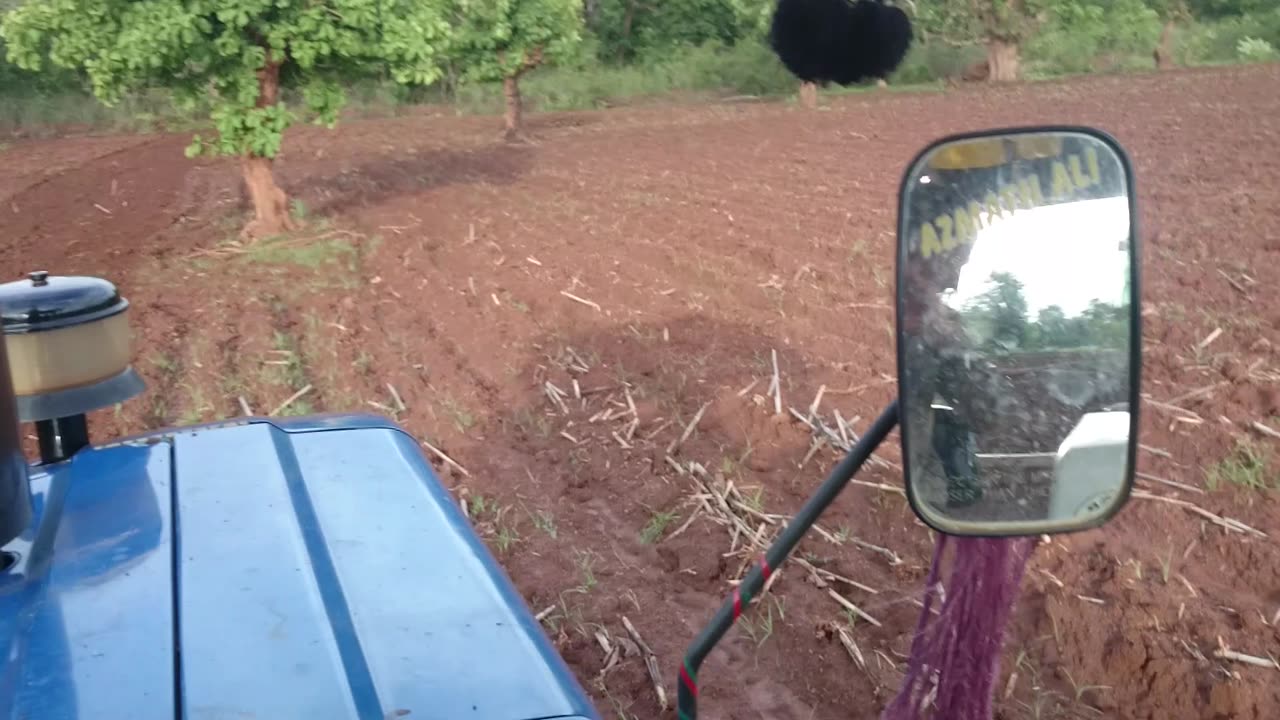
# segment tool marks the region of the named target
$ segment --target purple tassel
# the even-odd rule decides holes
[[[921,615],[912,641],[911,656],[900,692],[882,714],[882,720],[991,720],[993,713],[993,698],[1006,626],[1016,600],[1025,568],[1035,544],[1035,538],[994,539],[939,536],[926,585]],[[949,544],[954,547],[954,563],[945,585],[945,595],[937,618],[932,611],[945,551]]]

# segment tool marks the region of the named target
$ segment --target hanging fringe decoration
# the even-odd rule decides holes
[[[993,695],[1007,623],[1018,595],[1022,577],[1036,543],[1036,538],[964,538],[939,535],[926,585],[924,606],[916,629],[906,676],[900,691],[881,716],[883,720],[922,720],[929,718],[952,720],[991,720],[993,713]],[[945,583],[938,583],[947,546],[954,547],[952,568]],[[941,602],[939,615],[933,616],[934,602]]]

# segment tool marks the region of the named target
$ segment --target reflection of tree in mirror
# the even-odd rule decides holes
[[[1023,346],[1027,331],[1027,314],[1028,306],[1022,284],[1014,274],[1005,272],[996,272],[990,276],[991,287],[968,303],[965,310],[966,323],[984,340],[982,349],[991,351],[1014,350]]]
[[[966,305],[964,313],[967,327],[982,341],[979,349],[995,353],[1093,347],[1122,350],[1129,346],[1130,308],[1128,304],[1113,304],[1094,299],[1080,315],[1070,316],[1057,304],[1040,310],[1034,322],[1029,318],[1028,305],[1022,284],[1013,273],[1000,272],[990,275],[991,287]]]

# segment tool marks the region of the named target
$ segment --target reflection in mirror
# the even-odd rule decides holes
[[[941,145],[924,154],[906,176],[901,207],[898,297],[902,432],[912,504],[930,526],[954,534],[1033,534],[1091,527],[1108,518],[1128,496],[1133,426],[1129,405],[1136,399],[1134,263],[1128,165],[1110,142],[1083,132],[1039,132],[968,139]]]

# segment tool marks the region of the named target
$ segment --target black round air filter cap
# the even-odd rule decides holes
[[[0,285],[0,311],[4,335],[45,331],[97,321],[125,311],[128,306],[128,301],[121,297],[115,285],[100,278],[76,276],[51,276],[45,271],[36,271],[29,274],[27,279]]]

